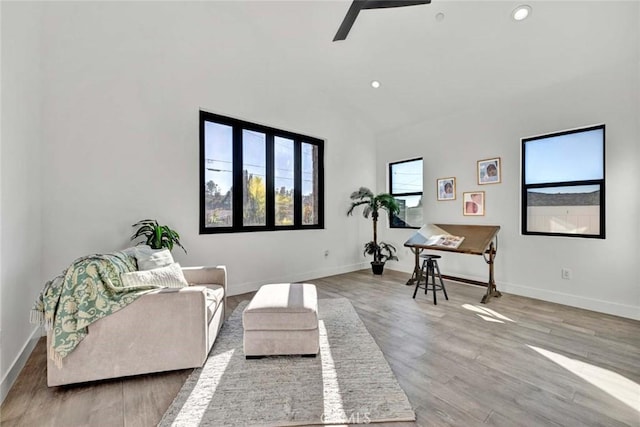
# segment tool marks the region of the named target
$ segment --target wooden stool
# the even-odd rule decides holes
[[[436,290],[442,290],[445,296],[446,300],[448,300],[448,298],[445,287],[437,261],[442,256],[438,255],[425,254],[420,256],[424,259],[420,276],[416,282],[416,286],[414,291],[413,298],[415,298],[419,287],[425,289],[425,296],[427,293],[428,289],[432,289],[433,295],[434,305],[437,305]],[[436,271],[440,284],[436,284],[435,277]],[[429,283],[429,276],[431,276],[431,283]],[[424,276],[424,283],[421,281]]]

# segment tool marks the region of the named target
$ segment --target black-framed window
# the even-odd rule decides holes
[[[521,222],[522,235],[544,235],[595,238],[605,239],[605,125],[603,124],[522,139],[522,192]]]
[[[413,159],[394,162],[389,164],[389,192],[398,202],[400,206],[400,214],[390,217],[390,226],[393,228],[420,228],[423,224],[423,208],[422,204],[423,190],[423,162],[422,158],[417,158]]]
[[[199,129],[200,135],[200,234],[227,232],[266,231],[300,229],[318,229],[324,227],[324,189],[323,140],[211,113],[200,111]]]

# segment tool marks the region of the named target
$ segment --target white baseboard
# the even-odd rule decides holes
[[[0,382],[0,404],[4,401],[20,372],[23,368],[36,345],[38,341],[43,335],[43,327],[36,327],[33,331],[17,357],[16,357],[5,375]]]
[[[523,296],[541,300],[565,305],[636,320],[640,320],[640,307],[626,304],[622,304],[608,301],[542,289],[535,288],[498,281],[496,285],[499,291],[515,295]],[[486,283],[487,277],[474,276],[470,275],[462,275],[454,273],[448,273],[448,274],[462,278]],[[410,273],[413,267],[408,272],[406,266],[398,265],[398,271]]]
[[[236,295],[256,291],[263,285],[269,283],[284,283],[301,282],[317,278],[324,277],[356,271],[369,267],[369,262],[362,262],[362,263],[326,268],[310,271],[275,277],[267,278],[259,281],[236,284],[229,285],[229,296]]]
[[[498,283],[496,288],[507,293],[527,297],[584,309],[636,320],[640,320],[640,307],[626,304],[622,304],[603,300],[574,295],[553,291],[505,283]]]

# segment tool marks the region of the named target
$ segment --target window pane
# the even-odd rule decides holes
[[[318,146],[313,144],[302,143],[302,202],[303,206],[302,221],[303,225],[313,225],[318,224],[318,195],[319,191],[318,186]]]
[[[531,184],[576,181],[599,179],[604,179],[604,129],[593,129],[595,130],[584,131],[525,141],[524,146],[525,162],[525,185]]]
[[[207,121],[205,125],[205,174],[205,227],[232,227],[232,183],[233,174],[232,167],[233,147],[232,127]]]
[[[253,226],[266,225],[266,134],[247,130],[243,130],[243,207],[243,225],[248,226]]]
[[[396,200],[400,207],[400,214],[391,216],[390,225],[393,228],[419,227],[423,226],[422,209],[423,173],[423,159],[414,159],[416,160],[404,161],[390,164],[389,170],[390,176],[390,193]],[[407,193],[415,193],[411,195],[403,195]]]
[[[423,224],[423,218],[422,195],[417,196],[402,196],[394,197],[400,206],[400,211],[398,215],[394,215],[391,220],[391,227],[421,227]]]
[[[600,185],[590,185],[588,186],[554,187],[531,189],[527,190],[527,232],[561,233],[591,235],[600,235]]]
[[[393,194],[404,193],[423,192],[423,162],[421,158],[420,160],[410,161],[391,165],[391,193]]]
[[[275,136],[274,141],[274,152],[275,174],[274,180],[275,200],[275,226],[294,225],[294,142],[293,140]]]

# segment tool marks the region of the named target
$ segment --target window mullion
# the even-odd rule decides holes
[[[300,139],[295,139],[294,142],[294,226],[298,227],[302,225],[302,164],[302,145]]]
[[[413,192],[409,193],[391,193],[389,194],[393,197],[414,196],[420,196],[424,193],[422,192]]]
[[[324,147],[321,143],[318,146],[318,161],[317,165],[318,193],[318,226],[324,229]]]
[[[573,186],[596,185],[602,185],[605,181],[602,179],[596,179],[594,180],[567,181],[555,182],[550,182],[530,184],[523,184],[528,189],[543,188],[554,187],[569,187]]]
[[[266,136],[266,224],[267,228],[272,229],[275,227],[275,196],[274,183],[275,185],[274,174],[275,163],[274,156],[274,137],[273,133],[267,133]]]
[[[239,125],[233,125],[233,178],[232,195],[233,217],[233,229],[240,230],[243,228],[243,200],[245,196],[243,185],[243,151],[242,129]]]
[[[205,116],[204,112],[200,111],[199,118],[199,127],[200,165],[199,177],[200,183],[200,196],[199,233],[202,234],[206,232],[206,199],[204,187],[206,181],[205,176],[206,164],[205,141]]]
[[[606,234],[606,223],[605,218],[606,218],[605,214],[606,210],[605,202],[606,198],[605,191],[605,183],[604,178],[600,186],[600,234],[603,239]],[[603,161],[604,163],[604,156]]]

